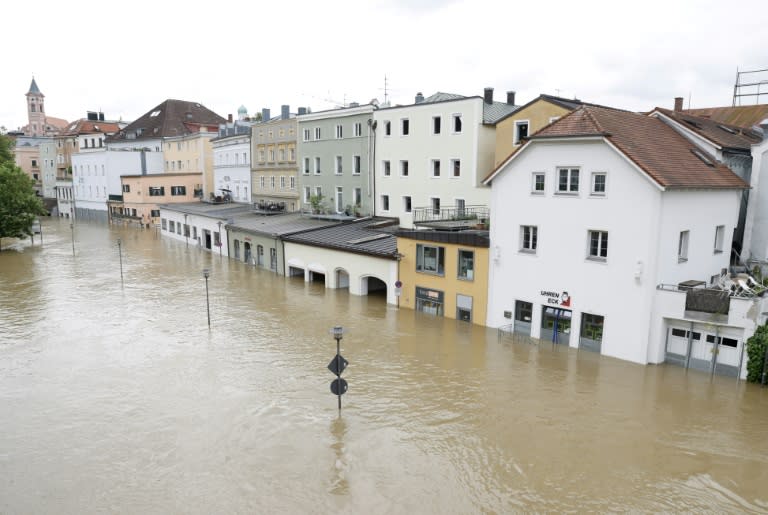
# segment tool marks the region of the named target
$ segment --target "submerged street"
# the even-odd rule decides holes
[[[358,297],[297,278],[288,278],[163,238],[155,230],[113,227],[81,221],[74,225],[74,255],[69,220],[43,219],[43,242],[21,242],[0,254],[0,513],[509,513],[515,511],[659,511],[768,512],[768,388],[672,366],[641,366],[573,349],[500,340],[495,330],[388,306],[383,296]],[[340,350],[350,364],[343,376],[349,383],[340,418],[329,384],[334,377],[326,367],[337,349],[329,330],[337,324],[345,328]],[[207,325],[204,268],[209,268],[211,331]],[[124,281],[121,285],[117,238],[121,243]]]

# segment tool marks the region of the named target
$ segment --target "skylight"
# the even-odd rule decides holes
[[[154,117],[158,116],[161,112],[161,110],[155,110],[157,111],[153,111],[150,115],[150,117]]]
[[[722,130],[732,134],[737,134],[737,131],[729,127],[722,125],[718,124],[717,126]]]
[[[349,244],[357,244],[364,243],[381,239],[386,238],[390,236],[389,234],[375,234],[377,235],[368,236],[353,240],[346,241]]]

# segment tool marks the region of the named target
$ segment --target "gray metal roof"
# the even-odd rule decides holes
[[[234,223],[229,224],[229,228],[249,233],[276,236],[281,236],[303,231],[322,228],[340,223],[332,220],[326,220],[308,217],[299,213],[291,213],[276,215],[264,215],[251,212],[234,218]]]
[[[515,111],[520,107],[503,102],[494,102],[490,104],[483,102],[483,123],[488,124],[494,124]]]
[[[250,213],[252,209],[250,205],[237,203],[215,204],[198,201],[194,202],[167,204],[158,205],[161,210],[165,210],[198,215],[227,220]]]
[[[361,221],[349,222],[321,229],[301,233],[285,237],[285,241],[334,249],[392,259],[396,259],[397,253],[396,237],[390,232],[373,228],[378,224],[392,222],[385,219],[368,219]]]
[[[425,98],[422,103],[429,103],[442,102],[446,101],[463,99],[468,97],[463,95],[443,92],[437,92]]]

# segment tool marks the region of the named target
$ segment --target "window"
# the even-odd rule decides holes
[[[282,147],[280,150],[279,148],[279,160],[280,162],[284,162],[285,160],[285,151]],[[245,165],[245,160],[243,162]]]
[[[340,139],[343,138],[343,129],[342,125],[336,125],[335,129],[336,139]]]
[[[343,170],[343,165],[342,156],[336,156],[335,159],[335,174],[340,175],[342,174]]]
[[[184,224],[184,235],[185,237],[189,237],[191,235],[190,231],[190,227],[188,224]]]
[[[591,190],[591,194],[597,196],[601,196],[605,195],[606,187],[606,173],[592,173]]]
[[[579,189],[579,169],[575,168],[558,168],[558,193],[578,193]]]
[[[434,197],[430,199],[432,211],[434,215],[440,215],[440,198],[436,198]]]
[[[440,160],[432,160],[432,177],[440,177]]]
[[[310,141],[311,133],[310,129],[303,129],[303,141]]]
[[[315,195],[320,198],[322,198],[322,188],[321,186],[317,186],[315,189]]]
[[[390,176],[391,174],[391,165],[389,160],[385,160],[382,164],[383,164],[383,175],[386,176]]]
[[[427,273],[439,275],[444,275],[444,248],[442,247],[417,244],[416,271],[424,273]]]
[[[458,279],[473,280],[474,278],[474,251],[468,250],[459,250],[458,251]]]
[[[358,122],[354,124],[354,137],[358,137],[362,136],[362,122]]]
[[[688,261],[688,253],[689,235],[689,231],[681,231],[679,236],[678,255],[678,261],[679,263]]]
[[[321,173],[321,169],[320,162],[321,164],[320,157],[315,157],[315,162],[314,166],[315,170],[314,170],[316,175],[317,174],[319,175]]]
[[[387,120],[387,121],[384,122],[384,132],[385,136],[390,136],[391,134],[391,122]]]
[[[320,127],[316,127],[315,130],[315,140],[320,140],[321,138],[321,129]]]
[[[293,162],[294,160],[295,162],[295,150],[294,148],[290,148],[289,151],[289,160]]]
[[[389,195],[381,195],[381,202],[382,210],[385,211],[389,211]]]
[[[407,177],[409,174],[409,163],[407,160],[404,160],[400,161],[400,175],[403,177]]]
[[[289,181],[289,186],[291,190],[295,190],[296,186],[296,177],[294,176],[290,176]]]
[[[259,185],[262,190],[266,187],[266,177],[264,176],[260,176],[259,179]]]
[[[461,161],[458,159],[451,160],[452,177],[460,177],[461,175]]]
[[[361,156],[357,155],[356,155],[354,156],[353,157],[353,174],[358,175],[361,173]]]
[[[169,221],[169,232],[174,233],[175,231],[175,222],[173,221]]]
[[[280,176],[280,189],[283,190],[285,189],[286,181],[286,177],[284,176]]]
[[[163,231],[167,230],[167,219],[163,218],[161,220],[161,227]]]
[[[311,190],[309,186],[305,186],[304,189],[303,202],[305,203],[309,203],[311,194]]]
[[[265,152],[262,148],[260,151],[259,149],[259,161],[261,162],[265,162]]]
[[[532,175],[532,193],[537,194],[543,194],[545,190],[545,174],[541,172],[534,172]]]
[[[453,117],[453,132],[456,133],[461,133],[462,131],[462,115],[460,114],[454,114]]]
[[[524,226],[526,225],[520,227],[520,251],[524,252],[535,253],[537,248],[537,226]]]
[[[353,195],[353,202],[354,206],[360,206],[362,202],[362,189],[358,187],[357,186],[354,190]]]
[[[440,134],[441,132],[441,116],[434,116],[432,119],[432,133],[435,134]]]
[[[274,162],[275,160],[275,153],[273,148],[270,148],[268,152],[269,152],[269,160],[270,162]]]
[[[529,127],[529,123],[528,119],[523,121],[516,121],[515,123],[513,145],[519,145],[522,141],[522,140],[528,137]]]
[[[122,192],[126,193],[130,192],[130,185],[128,184],[123,184],[122,187]]]
[[[410,130],[409,123],[409,119],[405,118],[401,120],[401,135],[405,136],[410,134],[409,133],[409,128]]]
[[[608,236],[606,231],[595,231],[592,230],[588,231],[589,243],[589,247],[588,258],[596,260],[605,261],[607,257]]]
[[[276,183],[275,178],[275,176],[270,176],[270,186],[272,190],[275,190]]]
[[[715,235],[714,248],[714,254],[723,253],[723,246],[725,227],[724,225],[720,225],[716,227]]]
[[[336,212],[340,212],[344,211],[343,196],[343,191],[342,187],[337,187],[335,188],[336,194],[335,193],[336,207]]]
[[[310,159],[309,157],[305,157],[304,160],[303,174],[309,174],[310,172]]]
[[[412,205],[411,196],[404,196],[403,199],[403,211],[406,213],[410,213],[412,210]]]
[[[174,196],[186,195],[186,187],[184,186],[172,186],[171,189],[171,195]]]
[[[149,195],[152,196],[164,196],[164,187],[149,187]]]

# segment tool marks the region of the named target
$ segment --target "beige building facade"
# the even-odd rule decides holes
[[[201,180],[197,182],[201,187],[194,190],[199,198],[207,198],[214,192],[213,155],[213,147],[211,140],[218,136],[218,127],[202,125],[195,125],[195,132],[183,136],[166,138],[163,142],[164,169],[166,173],[202,173]]]
[[[297,120],[288,111],[287,106],[283,106],[283,110],[279,118],[258,124],[252,127],[251,150],[252,173],[251,178],[253,203],[256,209],[285,211],[290,212],[297,211],[300,207],[297,182],[298,176],[296,141],[298,127]]]
[[[110,202],[109,211],[110,219],[113,223],[122,221],[129,224],[150,225],[160,224],[160,213],[159,204],[165,204],[191,202],[195,199],[194,192],[200,185],[202,180],[202,173],[170,173],[139,175],[129,175],[121,177],[123,199],[119,202]]]

